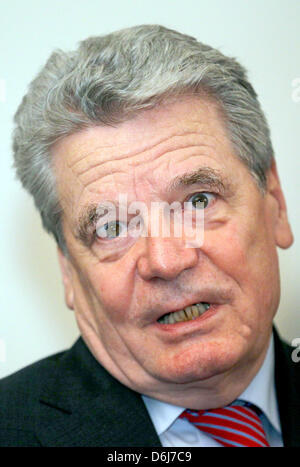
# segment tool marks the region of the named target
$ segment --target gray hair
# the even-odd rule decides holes
[[[62,251],[67,254],[61,219],[62,209],[58,196],[50,149],[58,140],[85,128],[98,125],[115,125],[135,115],[139,110],[153,108],[161,103],[185,94],[206,95],[214,98],[222,111],[229,136],[237,155],[248,168],[263,192],[266,185],[266,174],[272,163],[273,153],[269,130],[255,91],[247,79],[246,71],[235,59],[224,56],[220,51],[199,42],[194,38],[158,25],[143,25],[121,30],[104,36],[89,38],[81,42],[77,50],[67,53],[61,50],[54,51],[41,71],[32,82],[16,113],[13,140],[14,164],[17,174],[23,185],[32,195],[36,206],[40,212],[44,229],[53,234]]]

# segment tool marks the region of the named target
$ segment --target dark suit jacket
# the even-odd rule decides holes
[[[161,446],[160,442],[140,395],[124,386],[116,380],[96,361],[80,338],[70,350],[51,356],[13,374],[0,381],[0,446],[103,446],[108,447],[131,446]],[[300,363],[294,363],[291,358],[292,348],[283,343],[275,330],[276,389],[283,435],[284,446],[300,446]]]

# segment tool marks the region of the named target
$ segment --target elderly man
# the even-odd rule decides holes
[[[2,380],[0,404],[0,444],[6,446],[300,446],[299,366],[291,360],[291,349],[281,340],[272,324],[280,296],[277,248],[289,248],[292,238],[266,121],[245,71],[236,61],[190,37],[162,27],[146,25],[87,39],[74,52],[55,51],[32,83],[15,117],[14,147],[15,167],[22,184],[33,196],[45,228],[56,238],[67,306],[74,312],[82,336],[71,349],[40,361]],[[178,215],[191,223],[175,236],[176,218],[166,208],[176,202]],[[162,234],[163,227],[169,223],[169,235]]]

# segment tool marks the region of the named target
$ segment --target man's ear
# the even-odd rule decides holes
[[[74,308],[74,295],[72,275],[71,268],[70,260],[63,254],[62,250],[58,247],[57,248],[58,258],[62,275],[63,282],[64,288],[65,302],[69,309],[73,310]]]
[[[281,248],[285,249],[291,246],[293,242],[293,235],[288,221],[286,204],[282,190],[280,185],[280,181],[278,176],[276,164],[275,160],[273,160],[271,167],[267,175],[267,191],[270,196],[275,200],[277,208],[274,221],[274,233],[276,244]]]

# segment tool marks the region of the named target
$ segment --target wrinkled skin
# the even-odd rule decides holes
[[[65,257],[59,249],[59,258],[63,276],[66,304],[74,311],[82,336],[93,354],[119,381],[137,391],[179,406],[198,408],[210,408],[230,403],[245,389],[260,367],[267,351],[274,316],[278,307],[280,292],[277,247],[288,248],[293,241],[287,217],[285,204],[274,162],[267,176],[267,189],[264,196],[246,166],[236,157],[218,110],[212,102],[186,97],[176,102],[143,112],[133,119],[113,127],[94,127],[67,137],[55,145],[53,153],[59,193],[63,209],[63,226],[70,257]],[[104,240],[96,237],[90,242],[78,237],[78,222],[88,205],[106,200],[117,201],[119,193],[126,193],[129,201],[144,201],[148,206],[152,201],[183,202],[200,192],[211,193],[205,212],[204,244],[200,247],[186,248],[184,238],[147,237]],[[214,311],[195,320],[171,325],[158,324],[157,320],[161,315],[200,301],[215,303]],[[200,181],[192,185],[169,188],[173,179],[202,167],[215,171],[222,181],[224,191]]]

